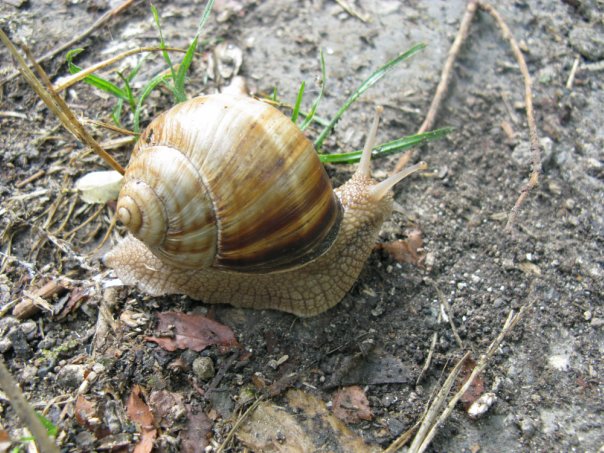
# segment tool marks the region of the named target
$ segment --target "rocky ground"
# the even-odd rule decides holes
[[[603,133],[604,5],[598,0],[522,0],[496,5],[523,50],[533,81],[535,112],[542,148],[542,174],[539,187],[529,195],[511,236],[502,231],[508,214],[531,170],[523,84],[517,63],[491,17],[479,12],[455,68],[449,92],[435,126],[455,127],[446,139],[423,146],[415,154],[430,164],[430,172],[396,187],[396,210],[379,235],[382,242],[422,237],[422,260],[400,263],[385,251],[374,251],[354,288],[337,307],[306,320],[283,313],[204,305],[180,296],[149,297],[132,288],[119,287],[98,259],[112,244],[99,248],[116,204],[88,205],[73,191],[74,180],[85,173],[107,168],[64,130],[20,77],[4,82],[0,96],[0,217],[0,349],[10,370],[32,405],[57,427],[63,451],[124,450],[154,446],[159,451],[199,451],[223,444],[238,418],[261,394],[264,399],[237,429],[229,451],[290,451],[297,445],[312,451],[384,449],[417,422],[443,377],[466,350],[477,360],[501,329],[510,311],[532,304],[473,388],[476,394],[492,392],[497,398],[487,413],[474,421],[460,403],[435,437],[431,451],[600,451],[604,444],[602,380],[603,329],[604,141]],[[325,95],[317,114],[330,119],[349,94],[375,69],[419,41],[428,48],[387,75],[347,112],[326,144],[327,152],[361,148],[375,105],[386,107],[377,140],[381,142],[416,132],[423,120],[466,5],[463,0],[413,1],[381,0],[349,2],[354,12],[333,1],[223,1],[217,2],[203,35],[202,54],[194,62],[186,93],[212,92],[238,70],[255,93],[277,93],[281,101],[294,102],[301,81],[307,82],[306,108],[318,91],[319,51],[323,49],[327,72]],[[38,1],[0,3],[0,26],[13,40],[26,43],[36,57],[66,42],[117,4],[105,0],[58,2]],[[121,12],[74,46],[87,49],[76,60],[82,68],[136,46],[158,45],[149,5],[141,1]],[[172,346],[151,339],[167,334],[161,322],[174,326],[170,311],[203,314],[230,328],[239,346],[226,333],[225,345],[168,350]],[[202,2],[157,2],[167,44],[183,48],[194,33],[203,8]],[[77,114],[108,122],[116,100],[81,83],[67,91],[66,100]],[[0,394],[1,432],[16,442],[25,434],[5,394]],[[143,124],[172,102],[161,88],[151,95],[143,112]],[[134,84],[135,89],[165,68],[160,56],[147,58]],[[43,65],[54,81],[68,73],[62,53]],[[336,186],[349,177],[354,167],[329,166]],[[383,178],[394,166],[397,157],[374,162],[376,175]],[[1,81],[13,70],[7,50],[1,48]],[[100,142],[118,137],[103,129],[90,126]],[[131,147],[111,151],[125,166]],[[448,316],[442,309],[438,290],[450,305]],[[136,64],[137,55],[123,62],[123,70]],[[421,373],[435,339],[428,371]],[[461,344],[456,339],[447,316],[455,324]]]

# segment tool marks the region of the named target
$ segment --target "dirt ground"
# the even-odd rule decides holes
[[[109,226],[115,204],[85,205],[72,190],[75,178],[106,166],[71,137],[19,77],[2,85],[0,96],[1,180],[0,351],[30,402],[60,429],[62,451],[126,451],[138,442],[140,430],[127,414],[134,387],[139,385],[148,404],[152,395],[179,395],[181,414],[164,417],[155,439],[156,451],[200,451],[190,447],[191,419],[214,448],[222,443],[242,410],[250,405],[245,393],[272,395],[267,400],[282,408],[291,405],[282,392],[295,387],[333,407],[337,388],[358,384],[368,400],[371,417],[345,423],[369,445],[385,448],[417,422],[444,373],[467,350],[477,359],[499,332],[510,311],[532,302],[533,306],[498,351],[483,376],[484,392],[493,392],[497,400],[485,415],[472,421],[460,404],[435,438],[430,451],[602,451],[604,440],[603,353],[604,121],[604,5],[598,0],[517,0],[496,5],[522,47],[532,77],[536,118],[543,150],[543,174],[538,188],[527,198],[512,236],[503,233],[506,216],[531,171],[522,78],[509,48],[489,15],[479,13],[463,48],[437,125],[456,128],[446,139],[423,146],[416,155],[430,164],[430,175],[412,178],[396,187],[397,208],[379,236],[382,242],[405,238],[411,229],[421,230],[428,265],[399,264],[383,252],[374,251],[354,288],[337,307],[308,320],[277,312],[241,310],[225,305],[210,307],[180,296],[151,298],[131,288],[109,287],[115,280],[98,259],[110,246],[96,250]],[[211,92],[223,81],[208,78],[208,58],[219,43],[228,42],[243,50],[240,72],[256,93],[272,93],[276,86],[280,98],[293,103],[300,83],[307,82],[306,106],[318,91],[319,49],[324,51],[327,70],[326,94],[317,114],[330,118],[354,88],[375,69],[419,41],[428,48],[392,72],[348,111],[325,147],[330,151],[359,149],[376,104],[386,107],[378,138],[381,142],[417,131],[427,111],[446,56],[466,6],[463,0],[404,1],[368,0],[352,2],[368,20],[351,15],[334,1],[222,0],[217,2],[204,35],[204,56],[194,62],[187,94]],[[0,2],[0,27],[38,55],[60,45],[118,3],[105,0],[61,2],[34,0]],[[145,338],[158,334],[155,315],[168,311],[206,313],[233,330],[241,348],[227,353],[214,345],[201,352],[182,350],[168,352]],[[87,49],[77,62],[84,67],[126,49],[158,43],[148,3],[139,1],[76,45]],[[157,1],[168,45],[183,47],[194,33],[204,2]],[[84,84],[68,90],[66,98],[76,113],[107,122],[115,101]],[[49,301],[50,307],[21,320],[12,315],[16,304],[36,299],[36,291],[49,281],[68,287]],[[0,394],[0,428],[16,440],[24,433],[5,395]],[[459,347],[448,321],[443,321],[436,286],[445,295],[464,348]],[[143,121],[169,106],[168,95],[159,91],[149,99]],[[136,80],[147,80],[163,68],[160,57],[148,58]],[[62,56],[44,65],[53,80],[68,73]],[[374,169],[381,178],[393,168],[396,158],[376,160]],[[353,167],[329,167],[337,186],[349,176]],[[0,80],[13,69],[7,50],[1,48]],[[260,449],[238,434],[229,450]],[[417,383],[435,332],[437,338],[430,367]],[[326,437],[317,451],[343,450]],[[287,433],[274,433],[276,445],[287,451]],[[87,409],[75,415],[76,395],[88,401]],[[101,142],[115,136],[101,128],[92,130]],[[126,165],[129,147],[111,151]],[[579,65],[571,86],[567,85],[575,60]]]

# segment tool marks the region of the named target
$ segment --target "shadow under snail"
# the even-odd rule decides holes
[[[300,316],[316,315],[336,305],[354,284],[373,248],[382,223],[392,210],[392,188],[397,182],[426,165],[422,162],[378,183],[371,178],[370,159],[379,119],[377,110],[358,168],[349,181],[333,191],[329,178],[311,143],[290,119],[272,106],[244,95],[222,93],[198,97],[177,105],[154,119],[143,133],[133,151],[118,200],[117,217],[131,233],[103,258],[125,284],[134,285],[149,295],[182,294],[207,303],[225,303],[240,307],[281,310]]]

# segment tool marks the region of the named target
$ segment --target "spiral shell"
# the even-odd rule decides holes
[[[292,268],[320,255],[328,249],[337,234],[342,214],[340,203],[334,194],[328,177],[311,144],[290,119],[271,106],[248,97],[221,94],[199,97],[178,105],[156,118],[143,133],[133,152],[118,201],[117,218],[161,260],[181,268],[219,267],[242,272],[262,272]]]

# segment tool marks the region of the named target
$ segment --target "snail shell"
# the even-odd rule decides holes
[[[382,224],[392,209],[392,186],[408,175],[426,166],[423,162],[377,183],[370,176],[370,159],[378,122],[377,113],[356,173],[344,185],[334,190],[311,144],[288,118],[267,104],[239,95],[220,94],[197,98],[178,105],[156,118],[143,133],[133,153],[118,201],[117,216],[132,232],[104,257],[104,263],[113,268],[124,283],[134,285],[151,295],[184,294],[208,303],[227,303],[240,307],[277,309],[301,316],[316,315],[337,304],[354,284],[372,250]]]
[[[311,144],[289,118],[273,107],[248,97],[221,94],[200,97],[178,105],[155,119],[144,132],[133,152],[118,201],[117,218],[161,260],[177,267],[191,269],[212,267],[248,272],[287,269],[309,261],[327,250],[336,237],[341,218],[342,208],[332,189],[330,181]]]

